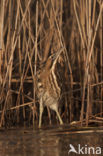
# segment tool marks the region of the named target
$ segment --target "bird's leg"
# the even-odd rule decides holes
[[[63,122],[57,109],[55,110],[58,118],[61,125],[63,124]]]
[[[42,118],[43,109],[43,105],[42,96],[40,99],[40,105],[39,109],[40,109],[39,122],[39,128],[41,128]]]

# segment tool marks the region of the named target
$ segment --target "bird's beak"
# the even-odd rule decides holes
[[[53,60],[53,61],[58,58],[63,51],[64,49],[64,47],[58,50],[58,51],[54,53],[50,56]]]

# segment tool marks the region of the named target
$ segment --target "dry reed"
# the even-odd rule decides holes
[[[0,3],[0,69],[0,127],[5,126],[11,126],[17,124],[32,124],[34,127],[38,121],[38,101],[36,93],[36,77],[37,71],[41,64],[46,61],[49,56],[63,47],[63,52],[60,56],[57,63],[57,71],[61,77],[58,82],[61,86],[62,93],[60,101],[61,105],[61,111],[64,122],[71,123],[78,120],[79,124],[88,126],[89,123],[97,123],[101,125],[103,121],[103,51],[103,4],[102,0],[76,0],[70,1],[56,0],[38,0],[34,1],[28,0],[23,1],[19,0],[14,1],[10,0],[1,0]],[[51,124],[51,111],[47,108],[48,116]],[[59,69],[58,63],[61,67]],[[45,116],[47,116],[45,110]]]

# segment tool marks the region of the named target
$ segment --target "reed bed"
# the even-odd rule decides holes
[[[0,127],[5,126],[12,126],[24,124],[36,126],[38,124],[39,112],[39,104],[36,93],[36,77],[37,71],[40,65],[47,60],[51,53],[52,54],[63,48],[63,52],[58,59],[58,63],[60,64],[61,68],[57,65],[57,70],[60,79],[58,82],[61,86],[62,93],[59,101],[61,105],[60,110],[64,123],[73,124],[84,125],[88,126],[89,124],[94,123],[97,125],[103,125],[103,0],[72,0],[68,1],[58,0],[23,0],[1,0],[0,3],[0,76]],[[44,113],[44,117],[50,119],[46,122],[51,122],[51,116],[56,120],[54,114],[47,108]]]

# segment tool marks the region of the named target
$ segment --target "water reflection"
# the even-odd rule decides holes
[[[77,147],[77,145],[80,144],[83,146],[87,145],[90,146],[95,147],[99,146],[99,147],[103,148],[103,134],[102,132],[96,133],[98,132],[90,133],[85,133],[85,132],[81,134],[77,133],[78,134],[71,134],[71,129],[68,127],[49,127],[51,128],[41,129],[43,130],[20,129],[16,130],[0,131],[0,156],[68,156],[69,144],[72,144],[76,149]],[[77,154],[71,153],[69,154],[70,156],[74,156]]]

